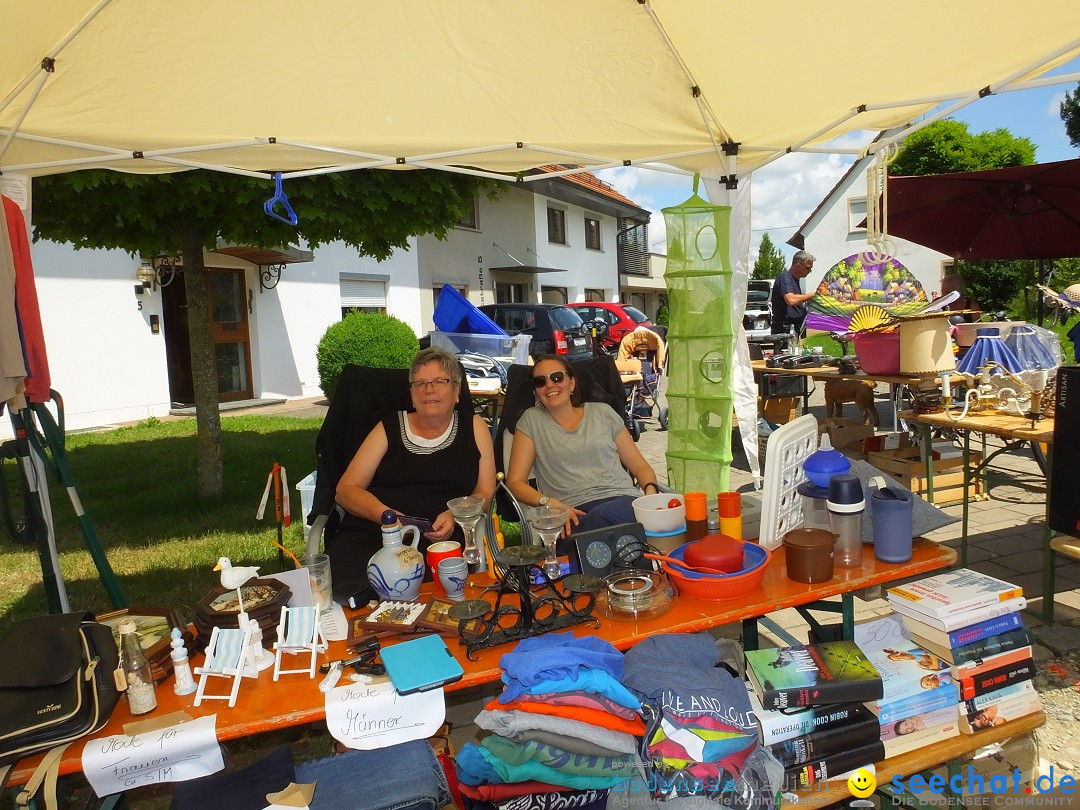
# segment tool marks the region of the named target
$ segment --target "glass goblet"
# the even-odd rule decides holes
[[[528,509],[527,519],[532,528],[539,534],[542,540],[546,555],[543,567],[545,574],[551,579],[557,578],[561,573],[560,565],[556,557],[556,541],[566,522],[568,510],[562,507],[549,506],[533,507]]]
[[[465,540],[463,551],[463,557],[467,563],[472,564],[480,562],[481,558],[480,551],[475,542],[475,530],[483,515],[484,498],[474,495],[469,495],[452,499],[446,503],[456,522],[462,529]]]

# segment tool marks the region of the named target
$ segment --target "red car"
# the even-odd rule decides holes
[[[609,347],[617,347],[624,336],[640,325],[648,326],[665,337],[663,327],[655,327],[647,316],[635,307],[620,303],[596,302],[583,302],[566,304],[576,311],[587,325],[598,318],[607,323],[609,328],[605,343]]]

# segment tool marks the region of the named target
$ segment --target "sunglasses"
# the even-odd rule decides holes
[[[543,388],[549,380],[552,383],[557,385],[563,383],[568,375],[563,371],[557,371],[547,375],[536,375],[532,377],[532,382],[535,389]]]

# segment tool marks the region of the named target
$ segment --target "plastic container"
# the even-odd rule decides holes
[[[782,539],[786,552],[786,565],[788,578],[801,583],[810,584],[825,582],[832,579],[834,571],[834,547],[836,538],[832,532],[821,529],[800,528],[787,532]]]
[[[497,325],[451,285],[447,284],[440,289],[438,301],[433,314],[433,321],[438,330],[445,332],[459,332],[495,335],[506,335],[505,331]]]
[[[886,487],[878,489],[872,493],[870,500],[871,517],[873,525],[874,552],[877,559],[890,563],[903,563],[911,559],[913,551],[913,509],[914,497],[903,493],[895,489]]]
[[[741,540],[722,534],[708,534],[699,540],[687,544],[684,551],[683,559],[693,568],[706,568],[729,574],[738,572],[742,569],[744,554]]]
[[[687,492],[684,496],[686,514],[686,534],[689,541],[699,540],[708,533],[708,501],[705,492]]]
[[[532,336],[524,333],[513,336],[441,331],[432,331],[428,335],[432,346],[440,347],[454,354],[465,352],[480,354],[489,357],[506,365],[514,364],[527,365],[529,360],[529,348]]]
[[[657,533],[646,530],[645,534],[648,545],[654,548],[662,554],[669,555],[676,548],[686,544],[685,525],[670,531]]]
[[[900,367],[900,330],[888,332],[853,333],[854,350],[861,368],[867,375],[898,375]]]
[[[646,532],[660,534],[678,529],[685,530],[686,520],[686,508],[683,496],[670,493],[657,493],[638,497],[632,503],[636,521],[642,525]],[[673,499],[679,500],[679,506],[670,508],[666,505]]]
[[[808,480],[798,486],[797,491],[802,498],[803,513],[802,518],[802,528],[832,530],[831,520],[827,506],[829,491],[827,487],[817,486]]]
[[[737,540],[743,540],[742,515],[741,506],[743,501],[739,492],[721,492],[717,496],[719,519],[719,533],[731,537]]]
[[[818,449],[807,457],[803,463],[803,469],[810,482],[818,487],[828,487],[830,481],[833,476],[850,472],[851,464],[849,459],[832,447],[831,440],[828,433],[822,433],[819,442]]]
[[[317,477],[317,472],[313,471],[307,476],[295,485],[295,489],[300,493],[301,505],[301,522],[305,522],[312,510]]]
[[[843,567],[860,567],[862,563],[862,520],[865,509],[865,503],[861,481],[855,475],[839,475],[833,477],[830,483],[827,505],[829,512],[832,531],[836,536],[836,541],[834,558],[835,565]]]
[[[744,560],[742,570],[731,574],[706,574],[698,572],[691,572],[679,565],[660,560],[661,566],[675,584],[680,594],[689,597],[712,601],[723,601],[737,599],[745,596],[757,589],[760,585],[771,557],[770,551],[764,547],[749,543],[743,543]],[[669,556],[681,561],[686,545],[672,551]]]

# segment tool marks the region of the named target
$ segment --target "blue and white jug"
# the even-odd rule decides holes
[[[371,557],[367,570],[369,582],[380,598],[411,601],[418,598],[424,575],[424,559],[416,547],[420,538],[420,531],[414,526],[402,527],[395,512],[388,510],[382,514],[382,548]],[[402,539],[411,535],[411,544]]]

